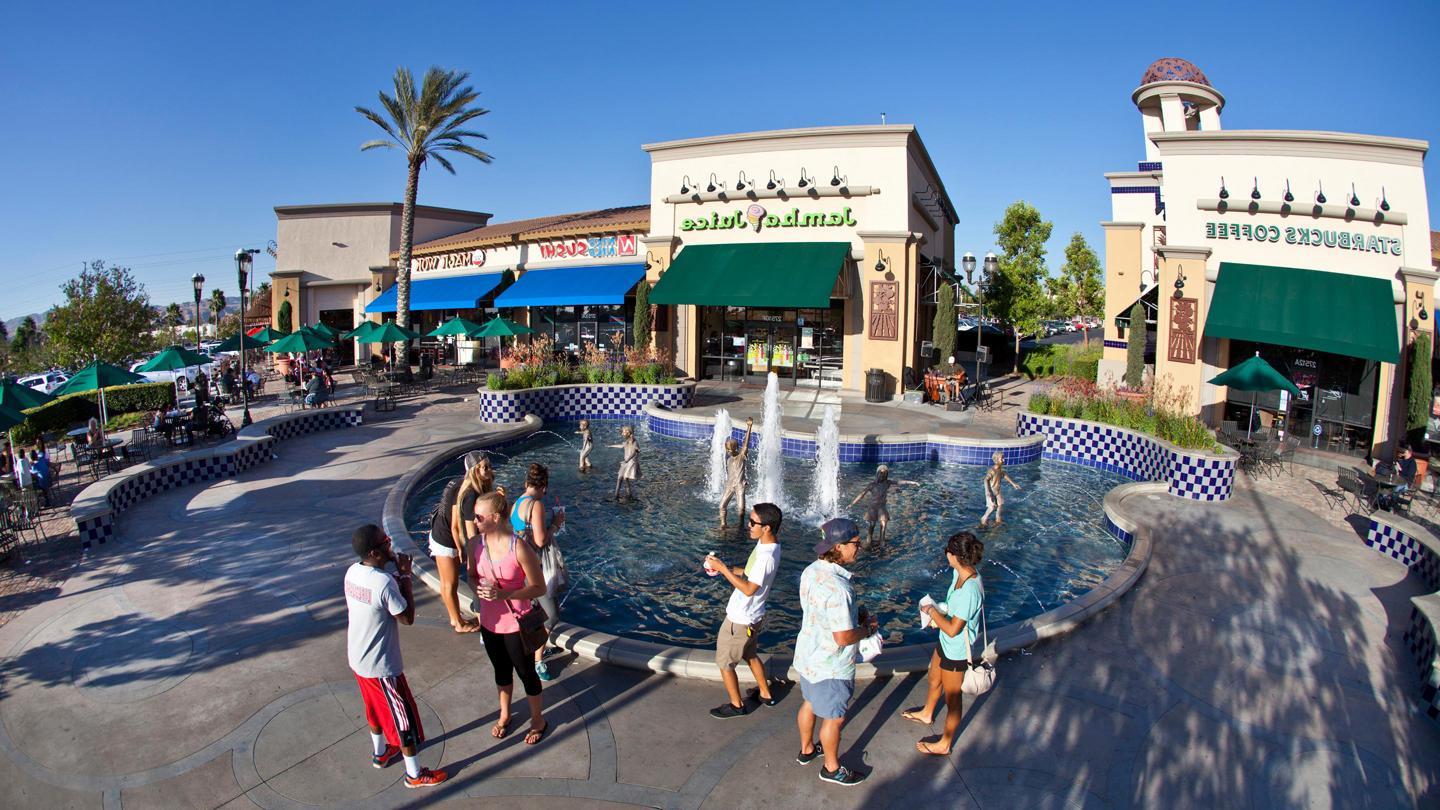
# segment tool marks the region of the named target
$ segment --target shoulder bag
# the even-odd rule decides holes
[[[968,667],[964,673],[961,690],[963,694],[977,696],[988,692],[994,685],[996,674],[994,666],[995,658],[989,649],[988,630],[985,618],[984,591],[982,583],[980,611],[984,644],[981,660],[978,664],[973,654],[973,628],[966,626],[968,644]]]
[[[516,613],[508,600],[502,600],[508,611],[516,618],[523,648],[527,655],[533,655],[537,650],[541,650],[548,643],[549,631],[545,624],[549,617],[543,607],[531,600],[529,610],[524,613]],[[486,546],[483,552],[484,559],[491,567],[488,577],[498,581]]]

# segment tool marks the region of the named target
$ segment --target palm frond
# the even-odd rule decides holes
[[[375,112],[367,108],[356,106],[355,111],[372,122],[384,131],[390,138],[398,143],[401,141],[390,122]]]
[[[396,148],[397,145],[391,141],[377,139],[365,142],[360,146],[360,151],[366,151],[377,148]]]
[[[487,164],[493,162],[493,156],[466,144],[460,143],[446,144],[438,147],[437,151],[450,151],[464,154]]]
[[[427,157],[433,159],[437,162],[452,175],[456,173],[452,164],[444,157],[434,150],[428,154]]]

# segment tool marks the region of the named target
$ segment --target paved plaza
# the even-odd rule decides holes
[[[480,433],[474,398],[453,392],[407,402],[359,427],[312,434],[277,444],[277,459],[227,480],[165,492],[118,516],[115,540],[83,557],[50,564],[45,592],[15,612],[0,630],[0,807],[114,807],[487,806],[506,796],[527,797],[515,806],[1097,808],[1160,807],[1433,807],[1440,803],[1440,729],[1417,713],[1418,674],[1400,638],[1420,583],[1401,565],[1366,548],[1345,520],[1316,515],[1302,492],[1243,482],[1233,500],[1217,507],[1153,494],[1132,494],[1121,506],[1155,527],[1155,555],[1138,586],[1107,611],[1066,637],[1002,658],[996,689],[970,704],[955,751],[946,759],[920,756],[913,743],[940,733],[900,718],[900,711],[923,703],[923,674],[861,683],[845,733],[842,763],[873,772],[868,782],[850,790],[819,783],[816,764],[795,763],[797,690],[741,719],[717,722],[705,713],[722,699],[718,684],[629,671],[566,657],[545,693],[551,734],[530,748],[519,732],[497,742],[488,732],[497,715],[490,666],[475,636],[455,636],[433,594],[419,593],[416,626],[400,629],[407,671],[430,743],[421,753],[422,765],[449,769],[451,781],[423,792],[404,789],[401,767],[369,768],[369,739],[345,653],[345,608],[340,588],[354,526],[379,520],[384,496],[397,478],[435,448]],[[952,424],[925,409],[862,405],[852,397],[843,402],[841,432],[868,432],[873,423]],[[758,390],[702,389],[698,403],[726,402],[734,414],[758,409]],[[1015,423],[1012,407],[970,427],[979,436]],[[523,701],[517,701],[516,728],[528,721]]]

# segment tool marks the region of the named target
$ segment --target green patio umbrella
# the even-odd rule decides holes
[[[398,343],[420,338],[419,333],[397,325],[394,321],[386,321],[373,327],[368,334],[357,339],[362,343]]]
[[[9,380],[2,380],[0,384],[0,405],[6,406],[16,411],[22,411],[27,409],[40,407],[53,401],[54,397],[39,390],[24,386]]]
[[[99,391],[101,430],[108,418],[105,394],[105,388],[148,382],[144,377],[108,363],[96,361],[78,372],[52,394],[57,398],[70,394],[93,391]]]
[[[1261,391],[1286,390],[1296,397],[1300,396],[1300,389],[1257,354],[1209,380],[1210,384],[1227,386],[1236,390],[1252,392],[1252,403],[1251,416],[1247,423],[1247,439],[1251,433],[1258,394]]]
[[[261,341],[265,343],[270,343],[288,335],[291,333],[267,326],[251,335],[254,339]]]
[[[227,352],[240,351],[243,336],[243,348],[246,350],[263,349],[267,342],[248,335],[244,336],[237,333],[224,341],[215,348],[215,352]]]
[[[198,366],[203,366],[212,362],[212,358],[177,345],[172,345],[161,352],[138,368],[142,372],[178,371]],[[179,401],[178,376],[171,380],[176,389],[176,400]]]
[[[520,335],[533,334],[535,330],[513,321],[497,316],[483,325],[472,337],[501,337],[508,336],[512,337]]]
[[[320,336],[333,340],[339,338],[341,333],[336,329],[322,322],[318,322],[305,328]]]
[[[482,329],[480,325],[455,315],[426,336],[432,337],[457,336],[473,337]]]
[[[340,339],[358,339],[366,335],[371,331],[380,325],[375,322],[366,320],[355,328],[340,335]]]
[[[312,333],[302,330],[281,338],[269,344],[262,350],[271,353],[303,353],[314,350],[325,349],[331,349],[335,347],[332,341]]]

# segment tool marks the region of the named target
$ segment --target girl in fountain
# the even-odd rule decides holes
[[[866,509],[865,518],[869,524],[866,545],[870,545],[874,540],[876,524],[880,524],[879,543],[884,543],[889,520],[887,504],[888,491],[891,486],[898,484],[919,486],[919,482],[899,479],[893,480],[889,479],[889,465],[882,464],[877,467],[876,478],[863,489],[850,504],[851,508],[866,498]]]
[[[980,527],[986,527],[988,520],[993,511],[995,518],[992,525],[999,526],[1003,520],[1002,514],[1004,502],[1002,490],[1002,482],[1007,482],[1018,491],[1018,485],[1005,473],[1003,465],[1003,453],[997,450],[992,457],[993,465],[986,473],[984,477],[984,485],[987,509],[980,521]]]
[[[733,497],[737,503],[739,516],[746,516],[745,497],[745,488],[747,481],[747,462],[751,436],[753,431],[753,418],[747,418],[745,435],[743,443],[739,442],[732,438],[726,440],[725,447],[728,456],[726,484],[719,504],[720,524],[721,529],[728,528],[728,506]]]
[[[466,472],[456,487],[447,486],[442,494],[436,517],[432,518],[429,548],[441,582],[440,595],[455,633],[474,633],[480,629],[478,622],[465,619],[459,610],[458,585],[460,573],[464,565],[464,550],[479,532],[475,516],[475,505],[479,496],[498,489],[494,484],[494,471],[489,457],[478,450],[465,455]]]
[[[579,458],[579,470],[582,472],[589,472],[593,466],[590,461],[590,455],[593,449],[593,438],[588,419],[580,420],[578,433],[582,438],[582,443]]]
[[[629,499],[634,500],[633,487],[633,482],[640,477],[639,456],[639,448],[636,440],[633,426],[627,425],[622,428],[623,444],[610,446],[623,449],[622,460],[618,472],[614,498],[619,501],[622,483],[624,485]]]

